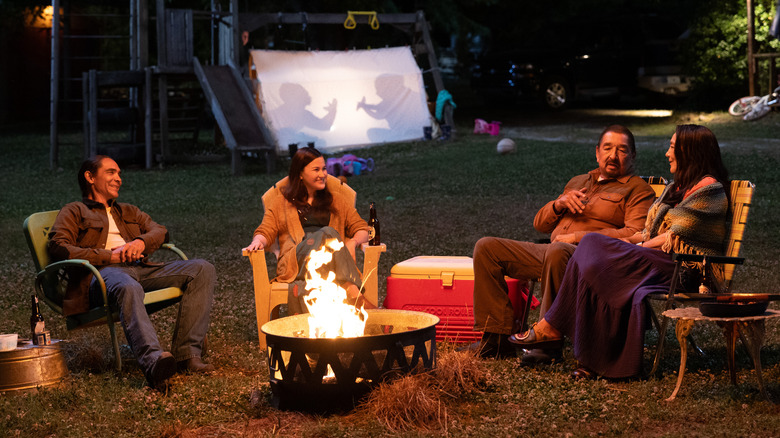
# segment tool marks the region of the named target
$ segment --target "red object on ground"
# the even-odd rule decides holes
[[[391,270],[391,274],[387,279],[387,295],[384,301],[384,308],[426,312],[438,316],[441,322],[436,327],[436,341],[447,340],[454,343],[470,343],[480,339],[483,332],[474,330],[473,299],[474,288],[473,261],[470,257],[454,256],[418,256],[396,264]],[[513,305],[516,320],[522,319],[529,283],[517,279],[507,278],[510,299]],[[540,303],[533,297],[532,308],[536,308]]]

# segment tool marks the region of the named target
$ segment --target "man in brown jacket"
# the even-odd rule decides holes
[[[118,307],[120,320],[130,346],[150,385],[157,388],[177,371],[206,372],[214,370],[213,365],[201,362],[202,344],[208,329],[216,276],[214,266],[202,259],[180,260],[164,263],[147,263],[146,258],[168,240],[167,228],[155,222],[144,212],[130,204],[116,202],[122,182],[119,166],[113,159],[105,156],[98,156],[83,162],[77,178],[83,195],[82,201],[69,203],[61,209],[50,232],[49,253],[54,260],[73,259],[84,259],[97,267],[104,280],[110,305]],[[172,353],[162,349],[143,302],[145,291],[160,289],[167,287],[182,288],[183,294],[173,336]],[[64,299],[63,310],[66,315],[81,313],[104,302],[99,286],[93,276],[74,273]]]
[[[541,279],[542,299],[540,314],[544,314],[551,306],[565,271],[566,265],[577,244],[586,233],[595,232],[617,238],[627,237],[643,229],[648,210],[654,198],[654,192],[642,179],[633,174],[636,153],[634,137],[628,129],[619,125],[612,125],[603,130],[595,151],[598,167],[587,174],[576,176],[569,181],[560,196],[540,209],[534,220],[534,227],[541,233],[551,233],[551,243],[532,243],[494,237],[484,237],[477,242],[474,249],[474,303],[475,329],[484,332],[481,341],[473,346],[482,357],[503,357],[515,355],[515,347],[507,340],[512,331],[518,329],[504,276],[521,279]],[[551,361],[561,356],[561,348],[550,350],[531,350],[523,354],[523,363],[539,363]]]

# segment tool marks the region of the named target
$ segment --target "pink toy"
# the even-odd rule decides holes
[[[485,120],[481,119],[475,119],[474,131],[474,134],[487,133],[487,126],[488,124]]]
[[[487,133],[488,133],[493,136],[497,136],[499,134],[501,122],[494,121],[489,124],[488,125],[488,129]]]
[[[484,133],[496,136],[499,134],[501,122],[495,121],[488,123],[482,119],[475,119],[474,133],[477,134]]]

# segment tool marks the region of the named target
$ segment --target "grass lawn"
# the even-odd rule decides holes
[[[205,258],[217,266],[218,282],[209,338],[210,360],[219,370],[212,376],[176,376],[167,394],[149,389],[131,354],[125,353],[123,372],[112,371],[110,342],[105,327],[67,332],[61,319],[43,305],[42,311],[54,339],[64,339],[71,377],[63,386],[28,394],[0,393],[0,436],[346,436],[517,436],[521,435],[772,436],[780,429],[780,409],[762,398],[747,354],[738,346],[738,386],[729,384],[723,339],[717,326],[700,324],[693,331],[706,356],[691,354],[681,393],[674,402],[664,402],[675,386],[680,351],[670,329],[660,378],[622,382],[605,381],[573,382],[568,376],[575,363],[569,348],[562,364],[522,369],[518,360],[483,361],[479,363],[489,378],[481,392],[441,395],[441,409],[427,430],[389,430],[366,410],[326,417],[278,411],[269,406],[268,372],[264,353],[258,350],[250,265],[240,254],[262,217],[260,195],[286,172],[286,161],[275,175],[265,175],[263,163],[249,163],[246,175],[234,177],[227,158],[220,163],[180,164],[150,171],[126,166],[120,200],[138,205],[170,230],[171,240],[191,257]],[[743,248],[746,264],[737,270],[735,286],[738,291],[773,292],[780,279],[780,229],[776,216],[780,193],[780,116],[774,114],[749,124],[720,113],[679,115],[649,119],[625,115],[596,116],[574,111],[543,119],[532,115],[501,114],[504,132],[517,140],[517,152],[502,157],[494,152],[497,138],[471,134],[469,120],[463,118],[454,141],[393,144],[354,152],[375,159],[376,171],[348,180],[357,193],[358,211],[367,218],[369,201],[375,201],[388,251],[380,262],[380,296],[384,295],[384,279],[394,264],[417,255],[471,255],[474,243],[485,234],[529,241],[543,236],[532,229],[532,220],[539,207],[557,195],[569,177],[595,168],[594,148],[598,132],[610,122],[623,122],[638,136],[638,174],[669,176],[665,152],[676,122],[695,122],[710,126],[721,141],[723,157],[733,179],[751,179],[757,186]],[[33,212],[54,209],[79,197],[75,173],[81,160],[80,133],[66,136],[57,171],[48,169],[48,130],[0,130],[0,236],[0,280],[5,286],[0,298],[0,332],[27,335],[30,296],[33,292],[34,268],[20,228],[24,219]],[[766,343],[762,352],[764,379],[771,399],[780,402],[780,321],[773,320],[766,325]],[[152,316],[164,343],[169,343],[176,309],[171,307]],[[440,356],[448,355],[449,345],[440,345]],[[657,335],[648,332],[647,343],[654,343]],[[648,369],[653,347],[647,347]]]

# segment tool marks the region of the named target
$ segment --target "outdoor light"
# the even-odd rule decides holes
[[[631,110],[609,109],[595,109],[586,111],[597,115],[617,117],[618,116],[625,116],[645,118],[660,118],[671,117],[673,113],[671,110]]]
[[[38,28],[52,28],[53,12],[53,7],[50,5],[45,7],[40,14],[36,14],[34,10],[29,10],[26,15],[31,27]]]

